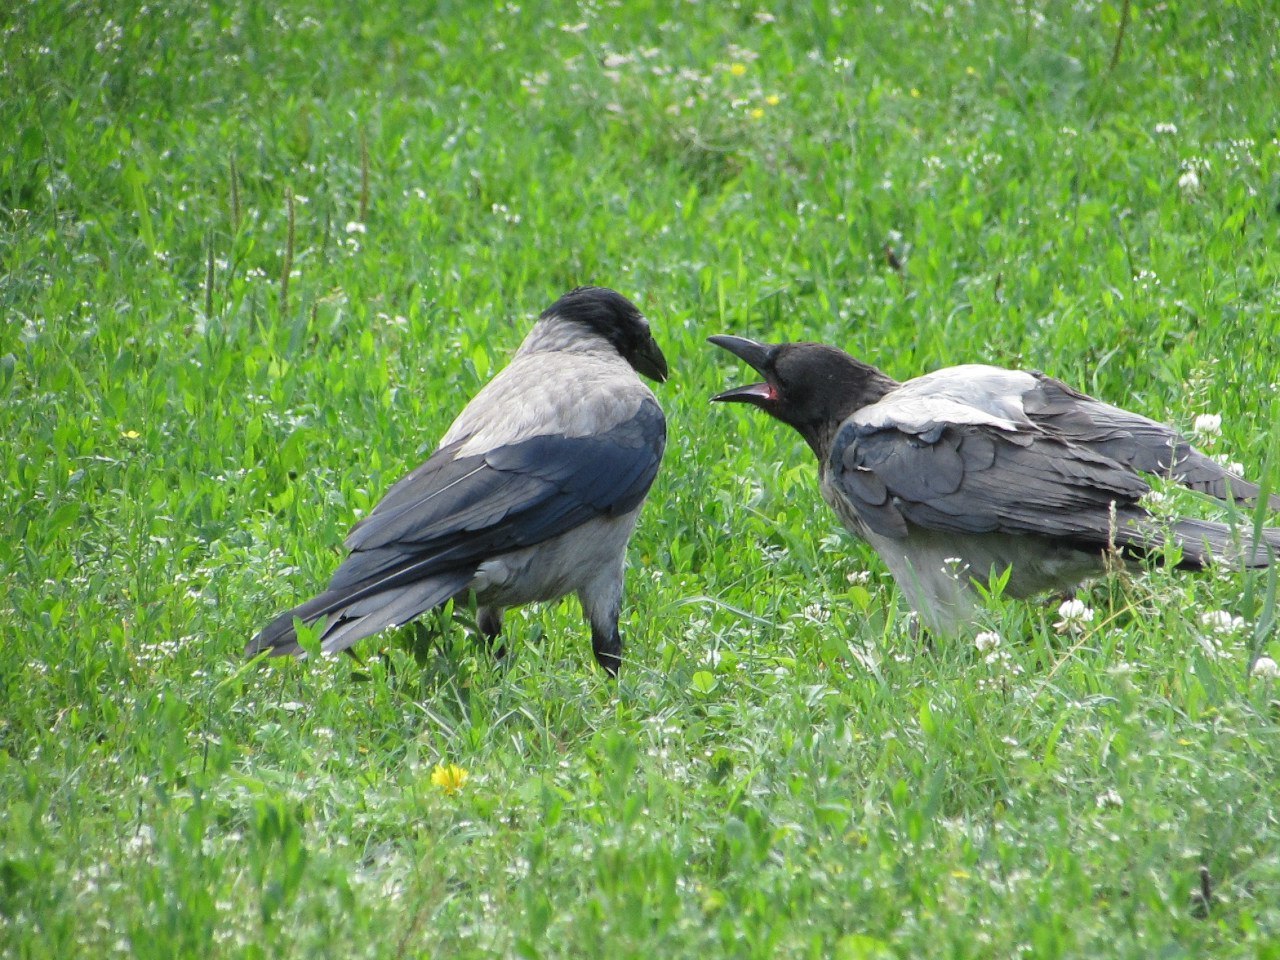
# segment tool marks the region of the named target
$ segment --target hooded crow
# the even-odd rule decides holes
[[[765,381],[719,393],[713,400],[750,403],[798,430],[819,459],[821,494],[851,532],[869,542],[883,559],[924,626],[944,635],[959,632],[974,619],[979,598],[972,583],[1009,570],[1005,593],[1018,598],[1070,587],[1104,569],[1107,555],[1159,556],[1168,540],[1180,547],[1180,567],[1199,570],[1217,558],[1256,567],[1269,565],[1280,548],[1280,529],[1263,528],[1261,544],[1221,523],[1184,518],[1162,526],[1140,502],[1151,489],[1140,473],[1163,475],[1220,500],[1256,500],[1260,488],[1232,474],[1166,426],[1089,397],[1044,374],[974,364],[946,368],[903,383],[833,347],[814,343],[763,344],[735,336],[712,336],[709,341],[749,363]],[[1269,505],[1280,510],[1280,497],[1272,496]]]
[[[639,309],[619,293],[602,287],[580,287],[561,297],[543,312],[510,362],[459,414],[430,458],[394,485],[345,540],[349,553],[322,594],[277,617],[248,644],[246,654],[300,654],[293,621],[325,622],[319,642],[324,653],[343,651],[362,638],[407,621],[454,598],[476,597],[478,628],[490,641],[500,633],[505,607],[577,594],[591,627],[593,651],[600,666],[615,677],[621,664],[622,642],[618,627],[626,547],[662,457],[666,435],[664,412],[637,374],[664,382],[668,365]]]

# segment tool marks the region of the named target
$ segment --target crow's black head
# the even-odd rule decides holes
[[[858,409],[880,399],[897,385],[889,376],[834,347],[817,343],[789,343],[770,345],[735,336],[717,335],[708,340],[744,360],[765,378],[763,382],[732,389],[713,396],[712,401],[732,401],[752,404],[796,429],[821,459],[841,422]]]
[[[667,380],[668,369],[665,357],[651,335],[649,324],[639,309],[627,298],[610,288],[585,286],[577,288],[562,296],[542,313],[542,318],[555,317],[581,324],[606,339],[637,372],[659,382]]]

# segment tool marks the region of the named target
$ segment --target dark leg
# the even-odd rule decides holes
[[[612,679],[617,677],[622,662],[623,643],[618,626],[623,583],[620,560],[617,570],[607,570],[591,584],[577,592],[592,631],[592,647],[596,660]]]
[[[476,619],[477,627],[496,660],[502,660],[506,654],[505,644],[496,643],[502,631],[504,610],[500,607],[480,607],[477,611]]]
[[[593,624],[592,629],[592,640],[593,652],[598,663],[611,677],[616,679],[622,662],[623,642],[615,620],[612,626],[607,630],[601,630]]]

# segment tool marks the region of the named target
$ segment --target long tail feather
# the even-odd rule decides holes
[[[1184,553],[1184,564],[1201,568],[1214,560],[1243,564],[1248,567],[1266,567],[1275,562],[1280,555],[1280,529],[1264,527],[1261,532],[1261,542],[1255,542],[1251,529],[1241,526],[1233,527],[1217,522],[1184,518],[1173,525],[1172,532],[1180,542]]]
[[[322,650],[327,653],[341,652],[359,640],[389,627],[407,622],[425,611],[441,605],[464,589],[473,576],[470,571],[453,571],[371,592],[360,587],[328,591],[280,615],[251,640],[246,647],[245,654],[249,658],[265,651],[273,656],[298,655],[302,654],[294,627],[295,618],[309,625],[327,617],[325,629],[321,637]]]

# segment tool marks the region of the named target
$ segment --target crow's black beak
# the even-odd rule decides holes
[[[664,355],[655,340],[651,337],[634,355],[633,365],[637,372],[657,382],[665,382],[669,374],[667,362]]]
[[[777,347],[761,344],[746,338],[727,335],[715,335],[708,338],[709,342],[728,351],[748,363],[768,380]],[[777,391],[770,382],[763,382],[730,389],[711,397],[712,402],[723,401],[745,402],[758,405],[777,399]]]

